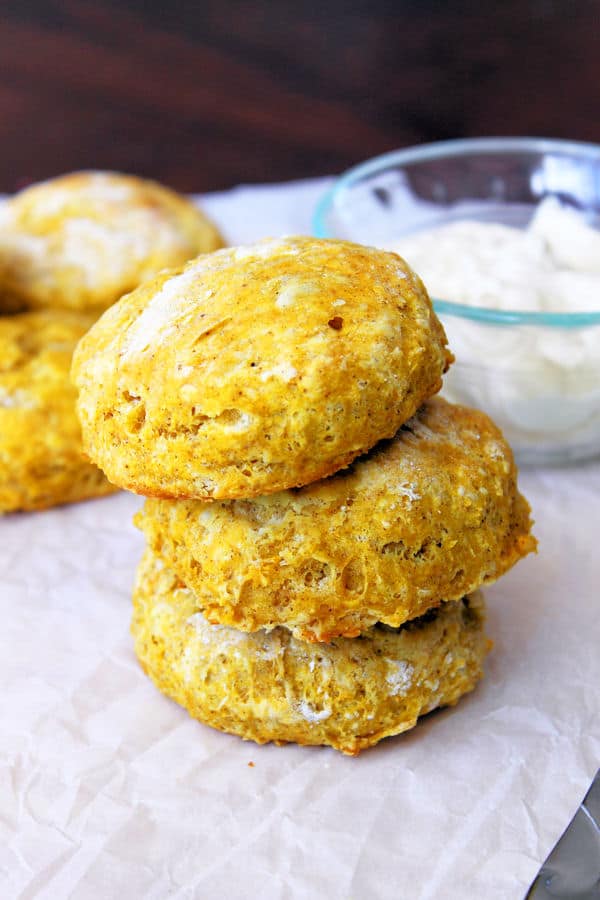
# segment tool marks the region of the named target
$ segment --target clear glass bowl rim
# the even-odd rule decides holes
[[[326,216],[341,193],[358,182],[389,167],[439,159],[465,156],[475,153],[514,153],[523,152],[571,154],[598,164],[600,179],[600,145],[589,143],[557,139],[522,137],[493,137],[450,140],[418,145],[387,153],[370,159],[349,169],[337,178],[332,186],[319,201],[313,214],[312,229],[315,236],[321,238],[333,238],[326,225]],[[534,325],[561,328],[578,328],[600,324],[600,311],[564,313],[556,312],[522,311],[503,310],[465,305],[436,298],[431,298],[437,313],[478,321],[482,323],[502,325]]]

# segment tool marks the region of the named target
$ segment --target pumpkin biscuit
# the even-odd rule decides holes
[[[73,350],[77,342],[94,321],[89,314],[48,310],[0,317],[0,513],[18,510],[33,510],[107,494],[115,490],[98,468],[86,460],[82,453],[80,428],[75,409],[76,393],[68,378]]]
[[[50,308],[95,309],[99,312],[163,268],[180,264],[200,253],[211,251],[224,244],[214,226],[190,201],[155,182],[111,172],[78,172],[37,184],[17,194],[0,208],[0,310]]]
[[[291,742],[308,745],[329,745],[352,756],[386,738],[414,727],[418,717],[440,706],[454,705],[462,695],[473,689],[482,674],[482,664],[490,645],[483,632],[484,604],[480,594],[444,604],[431,613],[396,630],[376,625],[355,639],[337,638],[329,644],[311,644],[296,640],[285,627],[246,635],[233,629],[209,624],[200,612],[197,598],[147,550],[139,569],[134,594],[133,632],[136,653],[144,670],[160,690],[187,709],[191,716],[213,727],[258,742]]]
[[[390,437],[441,384],[441,377],[450,360],[445,335],[420,280],[397,255],[344,242],[295,237],[217,251],[141,286],[107,311],[81,343],[75,355],[73,374],[80,392],[79,407],[86,451],[116,485],[151,496],[209,499],[251,497],[309,483],[341,469],[384,437]]]
[[[517,474],[510,448],[487,415],[433,397],[392,439],[381,444],[345,471],[304,488],[246,500],[211,502],[149,499],[135,519],[151,546],[196,594],[198,604],[209,621],[248,631],[285,625],[302,640],[325,641],[336,635],[354,636],[380,621],[395,628],[445,600],[456,600],[485,583],[493,582],[537,545],[530,533],[529,507],[517,489]]]

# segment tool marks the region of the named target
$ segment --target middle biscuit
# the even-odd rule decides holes
[[[285,625],[301,640],[326,641],[336,636],[354,637],[378,621],[395,628],[445,600],[459,599],[481,585],[495,580],[537,545],[530,533],[529,507],[518,491],[512,454],[497,427],[483,414],[436,399],[429,401],[391,441],[384,442],[344,472],[297,490],[241,501],[216,502],[149,500],[137,519],[151,546],[194,592],[208,621],[249,631]]]

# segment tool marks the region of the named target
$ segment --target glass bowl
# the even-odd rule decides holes
[[[466,219],[525,228],[541,201],[550,195],[578,210],[589,226],[600,227],[600,146],[556,140],[525,138],[487,138],[442,142],[389,153],[355,167],[340,177],[319,203],[312,222],[315,236],[341,238],[379,247],[400,246],[403,236]],[[445,378],[443,393],[449,400],[480,408],[489,413],[503,430],[521,464],[566,463],[600,455],[600,293],[594,310],[577,311],[577,297],[573,297],[573,312],[546,312],[486,308],[450,301],[441,296],[432,297],[435,309],[443,322],[456,360]]]

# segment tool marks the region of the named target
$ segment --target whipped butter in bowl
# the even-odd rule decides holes
[[[419,273],[436,303],[437,310],[443,321],[456,362],[446,376],[443,392],[448,399],[487,410],[504,430],[521,461],[566,461],[600,453],[600,316],[595,312],[600,309],[600,233],[586,224],[577,212],[548,197],[538,208],[526,229],[488,222],[462,220],[404,237],[391,245]],[[454,304],[460,304],[460,313],[455,315]]]
[[[449,400],[486,410],[502,428],[520,463],[568,463],[600,455],[600,146],[530,138],[488,138],[443,142],[394,152],[365,162],[341,176],[316,209],[312,230],[317,236],[342,238],[392,249],[404,257],[423,280],[446,330],[456,360],[445,377],[443,393]]]

